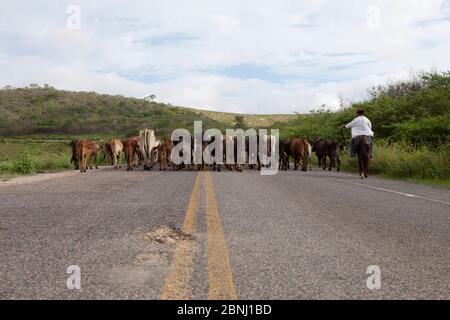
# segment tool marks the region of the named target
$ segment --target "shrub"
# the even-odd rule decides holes
[[[14,163],[12,167],[12,171],[15,173],[24,174],[30,174],[36,172],[36,164],[33,158],[28,154],[24,156],[19,160]]]

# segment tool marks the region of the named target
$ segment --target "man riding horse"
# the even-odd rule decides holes
[[[350,152],[352,159],[357,153],[358,157],[359,171],[362,179],[363,177],[368,178],[368,172],[369,158],[372,158],[373,140],[374,133],[372,130],[372,126],[371,122],[368,118],[364,116],[365,111],[362,109],[357,109],[357,117],[352,121],[346,125],[343,125],[342,128],[351,129],[352,137],[350,147]]]

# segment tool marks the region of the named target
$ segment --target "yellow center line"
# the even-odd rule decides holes
[[[163,300],[189,300],[191,295],[190,282],[192,277],[194,266],[193,266],[195,246],[195,242],[191,240],[181,241],[176,247],[173,260],[170,271],[167,277],[161,298]],[[200,184],[203,174],[199,173],[196,178],[191,197],[188,206],[182,228],[183,233],[195,236],[197,229],[197,215],[199,207],[200,189]]]
[[[209,286],[208,291],[208,299],[213,300],[237,300],[237,295],[233,280],[226,242],[220,218],[217,205],[211,174],[207,171],[205,185],[206,199],[206,215],[207,235],[208,257],[208,282]]]

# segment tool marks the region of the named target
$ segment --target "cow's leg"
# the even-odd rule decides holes
[[[134,155],[127,154],[129,155],[126,156],[127,164],[127,171],[131,171],[133,168]]]
[[[95,164],[95,168],[98,169],[97,158],[97,154],[95,154],[94,159]]]
[[[323,166],[323,170],[326,170],[327,162],[327,155],[324,155],[322,161],[323,161],[322,166]]]
[[[119,152],[117,155],[117,162],[118,168],[121,168],[121,155]]]
[[[82,155],[80,158],[79,156],[78,162],[78,166],[81,173],[85,172],[83,170],[83,160]]]
[[[306,156],[304,153],[301,157],[302,161],[302,171],[305,172],[307,171],[308,164],[307,161]]]
[[[118,165],[117,154],[115,153],[114,152],[112,157],[113,159],[113,163],[114,169],[118,169]]]
[[[87,170],[87,154],[85,155],[83,155],[83,165],[82,169],[83,167],[83,172],[85,172],[86,174]]]
[[[337,165],[337,170],[339,173],[340,169],[341,161],[340,162],[340,158],[339,155],[336,159]]]
[[[332,169],[332,167],[334,163],[334,157],[330,156],[330,163],[328,171],[331,171]]]

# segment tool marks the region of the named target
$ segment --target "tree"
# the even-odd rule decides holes
[[[149,101],[150,102],[155,100],[156,99],[156,95],[152,94],[152,95],[147,96],[143,98],[145,101]]]
[[[235,117],[234,124],[236,128],[245,129],[246,127],[245,121],[244,120],[244,116],[242,115],[236,115]]]

